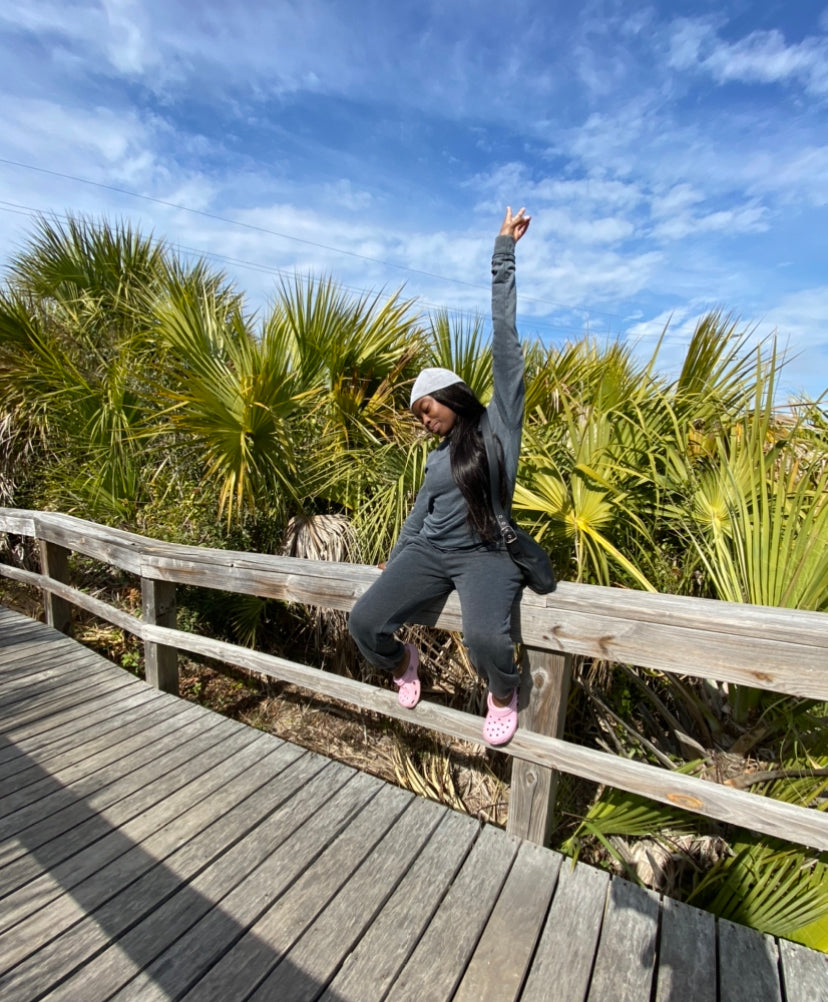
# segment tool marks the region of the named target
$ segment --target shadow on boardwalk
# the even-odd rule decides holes
[[[92,1000],[98,991],[122,991],[118,998],[183,998],[209,968],[244,937],[246,959],[261,975],[260,982],[281,963],[291,969],[280,972],[296,991],[292,998],[316,999],[325,987],[299,970],[287,959],[222,910],[221,904],[197,890],[191,882],[197,873],[184,878],[110,824],[89,801],[70,790],[7,739],[0,737],[0,758],[21,777],[20,793],[28,792],[29,805],[7,813],[5,803],[0,825],[8,863],[3,876],[3,892],[23,900],[22,914],[3,912],[4,943],[0,996],[7,1002],[34,1002],[42,997]],[[197,938],[181,939],[198,925]],[[57,890],[72,897],[69,907]]]

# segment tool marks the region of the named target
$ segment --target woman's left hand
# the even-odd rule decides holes
[[[517,242],[525,233],[528,227],[532,217],[525,215],[525,208],[522,208],[513,216],[511,208],[507,207],[505,216],[500,231],[500,236],[511,236]]]

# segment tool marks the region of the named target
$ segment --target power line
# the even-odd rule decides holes
[[[488,292],[488,286],[438,274],[306,239],[258,225],[241,221],[167,200],[86,178],[0,157],[0,164],[11,166],[99,188],[211,219],[236,227],[251,230],[320,249],[437,280]],[[523,301],[596,316],[602,316],[623,321],[624,317],[618,314],[600,310],[575,307],[549,300],[523,296]]]
[[[453,279],[375,258],[273,229],[153,196],[83,177],[0,157],[0,163],[89,185],[220,221],[230,225],[265,233],[312,246],[339,254],[443,282],[488,293],[489,287],[458,279]],[[287,277],[299,274],[270,266],[244,261],[197,248],[190,248],[165,240],[170,247],[201,258],[210,258],[255,271]],[[549,300],[543,300],[521,294],[521,302],[553,307],[561,312],[582,314],[587,325],[591,317],[604,317],[628,323],[628,318],[605,311],[569,306]],[[541,321],[524,315],[521,324],[521,330],[542,328],[559,334],[583,335],[583,328]],[[50,214],[67,220],[67,214],[53,211],[47,212],[31,206],[0,200],[0,210],[33,217]],[[473,312],[420,300],[424,307],[433,310],[442,310],[456,316],[468,316]],[[361,296],[374,295],[368,290],[363,290],[337,283],[341,288]],[[664,337],[667,342],[684,335],[674,335],[669,331],[637,337]]]
[[[286,278],[297,277],[303,281],[313,280],[294,271],[235,258],[215,252],[192,248],[166,239],[164,243],[171,249],[192,257],[211,259],[255,271]],[[542,328],[561,335],[573,334],[580,335],[584,333],[583,328],[541,320],[524,316],[520,324],[521,330]],[[35,218],[47,215],[44,211],[31,206],[0,200],[0,210]],[[423,306],[434,311],[443,311],[459,317],[465,317],[471,315],[473,311],[431,302],[425,298],[417,297]],[[337,282],[338,287],[361,296],[373,296],[372,291]],[[48,214],[59,220],[68,221],[70,217],[65,213],[52,212]]]

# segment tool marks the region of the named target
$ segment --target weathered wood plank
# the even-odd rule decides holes
[[[116,710],[116,716],[111,713],[95,726],[86,721],[87,732],[94,726],[95,740],[82,744],[77,743],[74,731],[62,741],[54,742],[42,749],[28,750],[19,747],[20,755],[12,762],[9,758],[0,764],[0,797],[23,788],[34,779],[40,779],[45,768],[51,770],[59,763],[61,768],[74,765],[91,754],[105,749],[110,742],[116,743],[119,738],[129,736],[149,725],[145,722],[157,711],[150,696],[151,690],[144,690],[137,693]],[[166,713],[172,714],[176,708],[159,702],[158,709],[164,706]]]
[[[95,773],[125,759],[135,756],[144,759],[154,740],[189,722],[193,717],[185,703],[178,706],[172,704],[143,704],[143,712],[133,711],[123,717],[118,728],[103,735],[87,731],[88,740],[75,745],[72,753],[60,757],[47,772],[39,762],[29,756],[29,768],[8,777],[4,769],[0,792],[8,790],[0,808],[0,817],[33,803],[54,791],[56,782],[65,787],[71,787],[92,779]]]
[[[44,575],[0,564],[0,577],[4,577],[37,587],[64,600],[137,636],[141,635],[141,620],[98,599],[68,585],[56,581]]]
[[[383,789],[378,793],[285,893],[271,903],[251,924],[245,919],[249,909],[236,906],[230,914],[247,930],[241,938],[184,997],[188,1000],[224,999],[233,994],[254,999],[290,998],[294,1002],[307,997],[315,999],[324,980],[318,980],[309,968],[297,971],[292,949],[318,918],[329,926],[335,914],[339,916],[330,936],[316,941],[319,949],[304,953],[311,965],[325,970],[336,964],[343,938],[353,935],[353,926],[364,921],[360,913],[364,902],[348,894],[352,881],[367,894],[384,893],[383,881],[387,880],[386,859],[394,876],[402,870],[398,854],[412,852],[394,833],[399,825],[406,840],[420,842],[428,835],[415,829],[424,817],[412,805],[412,795],[403,791]],[[346,913],[335,902],[341,890],[350,903]],[[377,864],[368,880],[364,880],[368,859]],[[381,849],[391,842],[395,849],[390,858]],[[428,826],[434,827],[433,813]]]
[[[752,930],[720,918],[717,922],[719,972],[719,1002],[782,1002],[778,949],[775,942],[769,936],[761,936]]]
[[[128,687],[135,688],[139,685],[138,679],[124,671],[120,671],[115,674],[108,670],[88,651],[66,666],[77,669],[77,676],[65,675],[57,684],[56,689],[46,688],[44,698],[18,701],[7,711],[8,723],[5,729],[10,738],[17,741],[26,735],[41,729],[43,720],[48,728],[50,722],[60,716],[67,720],[70,715],[76,716],[95,698],[106,693],[113,693]]]
[[[666,770],[528,731],[519,729],[506,748],[515,757],[633,792],[707,816],[821,849],[828,849],[828,814],[780,802],[673,771]],[[223,660],[270,676],[301,685],[381,714],[425,726],[434,731],[464,740],[482,743],[479,717],[423,700],[414,710],[402,709],[393,693],[284,659],[211,639],[156,627],[147,627],[145,632],[149,636],[198,654]]]
[[[588,607],[589,595],[584,595],[584,607],[577,611],[544,610],[541,614],[520,608],[524,641],[535,646],[640,666],[676,674],[715,679],[788,694],[823,699],[828,698],[828,651],[823,643],[800,643],[791,630],[786,640],[767,639],[762,632],[750,637],[737,630],[727,632],[710,629],[702,620],[694,627],[609,618],[597,615]],[[740,607],[733,603],[733,620],[738,619]]]
[[[79,938],[74,927],[59,946],[65,963],[71,963],[78,950],[90,960],[50,994],[50,1000],[97,1002],[133,993],[134,979],[151,986],[150,972],[161,986],[177,976],[179,955],[175,953],[175,963],[155,963],[171,944],[178,944],[198,964],[198,938],[184,935],[197,926],[229,947],[245,930],[223,912],[222,902],[242,882],[256,875],[246,888],[252,904],[262,907],[289,886],[377,791],[378,781],[342,766],[329,764],[267,820],[231,846],[210,864],[184,880],[177,865],[158,868],[143,885],[137,902],[131,896],[115,899],[96,914],[97,922],[84,926]],[[135,925],[109,947],[114,926],[122,927],[125,907],[129,916],[142,911],[145,917]],[[181,954],[182,964],[190,962]]]
[[[20,689],[25,690],[28,680],[35,680],[39,677],[52,677],[59,672],[62,660],[68,656],[67,652],[60,650],[52,639],[47,639],[12,648],[5,648],[0,655],[0,691],[4,696]]]
[[[0,508],[0,531],[32,538],[36,537],[35,513],[18,509]]]
[[[574,867],[566,860],[562,865],[552,902],[534,960],[521,996],[521,1002],[583,1002],[587,997],[592,966],[603,919],[609,881],[607,873],[581,865]]]
[[[319,756],[309,756],[300,748],[272,739],[263,751],[261,741],[242,746],[235,753],[224,745],[169,775],[135,797],[130,806],[124,800],[97,831],[89,832],[81,845],[76,837],[68,849],[63,839],[57,839],[7,868],[20,870],[16,883],[22,893],[12,893],[5,899],[0,929],[10,927],[68,892],[83,903],[84,914],[89,914],[127,886],[132,901],[138,892],[136,882],[166,858],[176,854],[176,869],[180,875],[188,854],[202,866],[223,849],[226,842],[239,837],[287,799],[300,784],[312,778],[327,762]],[[62,920],[71,924],[75,919],[59,903],[50,909],[50,938],[60,933]],[[15,885],[14,873],[3,871],[4,884]],[[288,782],[281,774],[289,767],[293,769]]]
[[[657,940],[659,907],[658,898],[653,892],[624,880],[613,879],[610,884],[608,902],[600,935],[588,998],[589,1002],[604,1002],[611,997],[614,1002],[650,1002]]]
[[[86,521],[69,515],[49,512],[33,512],[37,538],[59,544],[90,557],[140,575],[141,553],[145,540],[136,534]]]
[[[155,761],[146,762],[139,760],[114,763],[85,782],[78,783],[73,790],[55,784],[55,791],[33,805],[21,809],[0,820],[0,838],[16,838],[19,844],[11,843],[2,849],[3,858],[8,859],[9,854],[33,850],[56,835],[67,832],[89,817],[91,806],[96,811],[105,811],[139,789],[160,779],[167,771]],[[217,721],[206,715],[190,719],[173,733],[159,739],[158,745],[169,750],[170,771],[190,758],[202,754],[214,743],[231,741],[230,732],[217,730]],[[241,739],[249,737],[242,732]]]
[[[0,923],[0,992],[4,1001],[40,997],[102,1002],[111,997],[146,999],[175,997],[231,999],[238,983],[255,997],[325,998],[330,1002],[370,1002],[387,997],[453,998],[582,1002],[587,997],[705,1002],[715,994],[711,916],[666,901],[659,943],[660,973],[654,975],[652,895],[616,879],[607,902],[607,875],[579,865],[574,871],[554,853],[522,843],[518,851],[504,833],[484,828],[473,852],[477,823],[339,766],[138,684],[120,699],[105,689],[86,706],[87,715],[64,716],[61,700],[32,695],[42,730],[23,740],[14,758],[0,758],[0,791],[7,791],[4,769],[21,770],[19,781],[46,795],[11,815],[50,798],[45,772],[54,769],[53,784],[75,794],[79,803],[50,817],[63,821],[45,842],[39,823],[23,830],[33,849],[0,870],[0,895],[9,876]],[[816,955],[720,921],[718,935],[722,1001],[824,999],[825,957]],[[97,725],[114,709],[124,723],[109,719],[113,764],[142,754],[138,734],[163,741],[161,719],[178,736],[191,718],[212,722],[216,738],[210,746],[191,744],[169,770],[145,761],[140,784],[133,771],[111,782],[105,736]],[[489,839],[505,841],[507,857],[495,891],[479,845]],[[463,882],[476,895],[474,874],[492,900],[469,920]],[[361,808],[352,808],[349,782],[367,783]],[[152,706],[133,705],[137,691],[153,694]],[[49,740],[51,719],[60,721],[57,738]],[[40,680],[61,687],[59,675]]]
[[[466,858],[479,832],[479,824],[471,818],[456,813],[446,812],[429,840],[412,864],[378,916],[360,940],[322,996],[319,1002],[378,1002],[386,997],[387,990],[423,935],[442,897]]]
[[[41,538],[39,541],[41,568],[43,575],[53,581],[60,583],[67,583],[69,579],[69,563],[70,549]],[[43,590],[43,600],[47,624],[59,632],[66,634],[71,632],[72,612],[72,605],[49,590]]]
[[[18,732],[8,747],[0,749],[0,763],[4,767],[9,759],[18,758],[21,754],[36,757],[60,753],[63,748],[74,744],[74,735],[77,730],[76,714],[56,720],[52,728],[43,720],[23,733]],[[139,686],[126,686],[97,697],[93,704],[88,705],[84,720],[87,727],[112,725],[117,727],[117,719],[120,713],[128,711],[133,704],[149,702],[146,696],[147,688]],[[155,696],[162,696],[155,690],[151,690]]]
[[[521,845],[508,877],[458,988],[451,1002],[510,1002],[518,997],[542,930],[548,907],[554,891],[563,857],[525,841]]]
[[[282,998],[297,1002],[314,1002],[322,986],[326,985],[415,860],[424,843],[429,839],[443,812],[432,802],[417,798],[407,802],[405,811],[331,902],[325,906],[272,972],[259,986],[251,1001]],[[232,994],[234,973],[222,962],[229,975],[224,993],[203,994],[203,983],[197,985],[191,998],[186,996],[187,1002],[210,999],[225,1000]],[[279,945],[266,927],[256,927],[269,946]],[[285,924],[287,899],[278,905],[280,926]],[[299,909],[304,912],[304,903],[300,898]]]
[[[714,915],[665,897],[663,902],[658,962],[656,968],[657,985],[655,1002],[717,1002],[716,928]]]
[[[462,977],[469,959],[493,908],[518,847],[519,841],[497,829],[486,827],[481,832],[474,846],[413,952],[403,967],[387,995],[388,1002],[417,1002],[428,997],[433,1002],[451,999]],[[475,902],[470,910],[469,902]]]
[[[142,591],[142,619],[146,623],[175,629],[177,616],[175,584],[168,582],[164,582],[143,578],[141,583]],[[144,645],[147,682],[163,691],[177,695],[179,690],[178,655],[176,648],[147,641]]]
[[[516,617],[516,637],[529,645],[739,683],[823,699],[828,698],[828,649],[823,614],[750,606],[684,597],[655,595],[562,582],[554,594],[542,597],[525,592]],[[23,513],[34,517],[38,536],[152,578],[255,594],[347,610],[377,575],[373,568],[340,564],[334,577],[327,562],[176,546],[50,513]],[[460,629],[457,597],[450,597],[442,608],[427,612],[425,619],[450,629]],[[0,510],[1,527],[5,510]]]
[[[136,753],[140,754],[152,741],[170,730],[170,721],[184,720],[186,707],[167,704],[159,706],[138,716],[134,714],[123,720],[115,736],[111,731],[84,746],[76,746],[75,754],[63,757],[46,773],[41,764],[30,760],[29,767],[10,776],[3,770],[0,784],[0,817],[40,799],[53,791],[57,782],[66,787],[85,779],[99,769]]]
[[[56,703],[66,698],[67,693],[75,692],[91,682],[112,681],[112,672],[106,664],[90,652],[79,649],[69,654],[58,652],[41,658],[37,670],[33,671],[28,679],[13,687],[5,688],[0,696],[0,706],[4,717],[13,718],[21,713],[40,706]]]
[[[820,633],[808,622],[801,623],[811,642],[796,632],[795,621],[787,623],[786,639],[765,639],[764,633],[748,634],[740,629],[711,631],[709,621],[700,619],[693,627],[593,614],[589,606],[589,592],[585,592],[578,608],[563,608],[550,604],[537,605],[524,596],[514,618],[513,636],[529,646],[629,663],[664,671],[761,687],[793,695],[828,699],[828,654],[823,620]],[[236,566],[221,586],[228,590],[348,611],[374,577],[359,583],[344,574],[342,565],[337,565],[337,577],[330,575],[330,564],[321,563],[325,572],[316,577],[303,568],[281,578],[277,587],[271,587],[272,568],[252,578]],[[451,594],[441,606],[425,610],[414,621],[456,631],[463,628],[458,598]],[[215,569],[204,568],[197,575],[188,563],[186,573],[179,560],[167,579],[207,587],[220,587]],[[743,607],[733,603],[724,603],[733,622],[738,620]],[[709,609],[710,622],[719,610]],[[802,613],[806,617],[826,614]]]
[[[563,739],[572,664],[572,656],[558,654],[527,648],[522,674],[520,700],[524,706],[520,713],[519,726],[523,729]],[[528,839],[540,845],[546,844],[554,824],[554,805],[559,774],[554,770],[538,766],[521,759],[514,759],[509,786],[510,792],[507,831],[515,836]]]
[[[24,917],[5,932],[3,959],[0,970],[11,968],[13,963],[36,966],[47,956],[52,973],[64,971],[91,940],[100,939],[101,928],[113,939],[134,919],[150,912],[164,897],[182,887],[182,880],[215,858],[228,841],[226,830],[222,836],[222,806],[231,811],[246,798],[234,789],[227,789],[209,805],[192,806],[173,831],[157,830],[150,847],[136,845],[122,829],[108,824],[108,841],[120,844],[107,865],[103,859],[81,880],[76,880],[77,873],[63,869],[68,879],[64,889],[72,888],[72,893],[49,899],[49,883],[41,881],[42,896],[39,909],[29,908],[33,885],[22,887],[19,895],[7,899]],[[234,749],[221,746],[225,759],[213,756],[209,764],[215,766],[227,760],[227,780],[236,779],[242,790],[251,788],[245,774],[257,763],[273,757],[275,774],[286,757],[278,742],[270,742],[270,750],[263,751],[259,740]],[[257,804],[240,811],[233,819],[233,839],[246,830],[251,814],[259,820],[266,812]],[[151,805],[149,825],[157,829],[164,812],[164,801]],[[174,873],[159,865],[165,856],[174,861]],[[210,790],[209,781],[202,774],[200,786]],[[54,886],[54,870],[43,874]],[[265,791],[265,805],[274,806],[271,797]],[[97,842],[87,849],[95,853],[101,845]],[[299,775],[313,775],[306,768]],[[152,850],[166,850],[160,857]]]
[[[779,940],[778,946],[781,960],[785,1002],[828,1002],[828,954],[815,952],[788,940]]]

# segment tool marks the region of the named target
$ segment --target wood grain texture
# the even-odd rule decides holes
[[[621,879],[613,879],[610,884],[607,905],[599,940],[588,998],[589,1002],[603,1002],[611,997],[614,1002],[650,1002],[657,940],[659,908],[658,897],[651,891]]]
[[[778,944],[783,973],[784,995],[786,1002],[828,1002],[828,954],[815,952],[791,941],[780,940]]]
[[[572,657],[527,647],[524,660],[521,685],[519,725],[522,730],[563,738],[567,703],[572,667]],[[554,824],[554,805],[557,789],[558,772],[521,759],[514,759],[510,780],[510,795],[507,831],[515,836],[528,839],[540,845],[545,845]]]
[[[142,578],[141,584],[142,596],[142,622],[175,629],[177,617],[175,584]],[[165,692],[177,695],[179,691],[178,653],[176,648],[145,641],[144,647],[145,655],[146,679],[149,683]]]
[[[583,1002],[586,998],[705,1002],[714,995],[717,972],[724,1002],[748,999],[824,1002],[825,957],[721,921],[714,944],[712,917],[666,901],[656,950],[656,896],[529,843],[225,718],[131,679],[125,690],[118,685],[126,673],[98,659],[101,672],[76,678],[75,643],[41,623],[31,625],[0,610],[0,694],[6,681],[19,680],[20,659],[6,663],[3,653],[47,635],[66,656],[63,679],[52,662],[27,698],[12,700],[0,714],[0,789],[14,795],[4,819],[18,818],[38,804],[51,807],[0,846],[0,992],[4,1001],[141,999],[279,998],[333,1002],[376,1002],[386,998]],[[67,713],[63,701],[81,697],[82,714]]]
[[[663,899],[661,929],[656,977],[657,981],[655,1002],[717,1002],[716,938],[715,919],[712,914],[670,899]]]
[[[717,923],[719,974],[719,1001],[725,1002],[782,1002],[779,969],[778,947],[773,939],[724,919],[719,919]]]
[[[317,916],[251,998],[251,1002],[283,998],[296,1002],[314,1002],[321,986],[326,985],[379,913],[390,895],[409,870],[443,814],[434,803],[418,798],[407,804],[405,811],[332,900]],[[211,995],[217,1002],[228,998],[228,993]],[[199,990],[192,1001],[203,998]]]
[[[518,847],[518,841],[497,829],[486,827],[482,831],[416,947],[397,977],[387,997],[388,1002],[420,1002],[426,997],[435,1002],[447,1002],[452,996],[498,897]]]
[[[234,884],[220,899],[199,895],[209,907],[197,923],[189,926],[186,935],[163,943],[164,949],[142,964],[141,972],[111,998],[120,1002],[151,1002],[178,996],[227,952],[228,945],[243,942],[247,932],[302,880],[308,891],[311,871],[315,871],[312,888],[325,899],[328,891],[324,877],[336,872],[356,842],[370,830],[371,811],[362,810],[379,794],[381,786],[378,780],[363,774],[349,775],[343,770],[331,770],[339,773],[343,782],[312,825],[297,833],[276,852],[271,852],[256,865],[245,864],[235,871],[225,862]],[[143,923],[128,935],[138,937],[135,949],[143,955],[162,945],[162,929],[155,920]],[[256,956],[258,963],[274,962],[280,951],[278,933],[274,939],[261,941],[264,947]],[[381,830],[390,798],[385,797],[378,805],[377,827]],[[254,971],[237,968],[237,977],[241,981]],[[203,885],[198,879],[190,884],[191,889],[200,889]],[[278,921],[284,912],[279,908],[273,912]],[[313,899],[309,897],[308,907],[313,913]],[[295,916],[288,905],[285,914]],[[296,909],[295,892],[291,902]]]
[[[712,678],[828,700],[828,641],[824,614],[631,591],[561,582],[553,594],[541,597],[525,590],[513,617],[515,637],[530,646],[562,652],[588,655],[667,671]],[[331,575],[330,563],[169,544],[58,514],[0,509],[0,528],[28,529],[36,538],[53,542],[150,578],[258,595],[346,611],[379,574],[375,568],[338,563],[336,575]],[[455,630],[461,629],[458,599],[451,595],[442,606],[425,611],[421,621]],[[14,569],[0,566],[0,574]]]
[[[573,866],[570,860],[563,860],[554,895],[534,960],[521,997],[521,1002],[583,1002],[587,997],[593,963],[604,918],[609,880],[607,873],[581,865]]]
[[[413,797],[404,791],[384,788],[278,900],[258,917],[234,947],[187,996],[193,1000],[224,999],[234,991],[253,1000],[283,998],[312,1000],[340,961],[349,937],[358,938],[362,894],[375,892],[383,877],[395,882],[401,869],[394,857],[401,844],[392,836],[397,823],[401,823],[400,838],[412,838],[411,817],[404,817]],[[318,925],[320,932],[314,949],[311,929]],[[349,904],[343,912],[342,894]]]
[[[755,830],[822,849],[828,849],[828,815],[822,812],[780,802],[673,771],[669,771],[528,731],[519,729],[504,750],[514,757],[637,793],[670,805],[684,808],[709,817],[740,824]],[[482,742],[478,717],[424,700],[413,711],[401,708],[394,693],[280,658],[199,636],[148,626],[144,630],[151,637],[194,653],[216,658],[347,701],[362,708],[424,726],[440,733],[467,741]]]
[[[529,968],[555,887],[562,860],[559,855],[549,853],[529,842],[523,842],[456,992],[451,1002],[509,1002],[518,998],[524,979]]]
[[[446,890],[451,884],[468,854],[480,830],[479,825],[474,819],[450,812],[444,812],[439,824],[385,904],[381,912],[371,924],[320,998],[320,1002],[379,1002],[385,995],[427,929]]]

